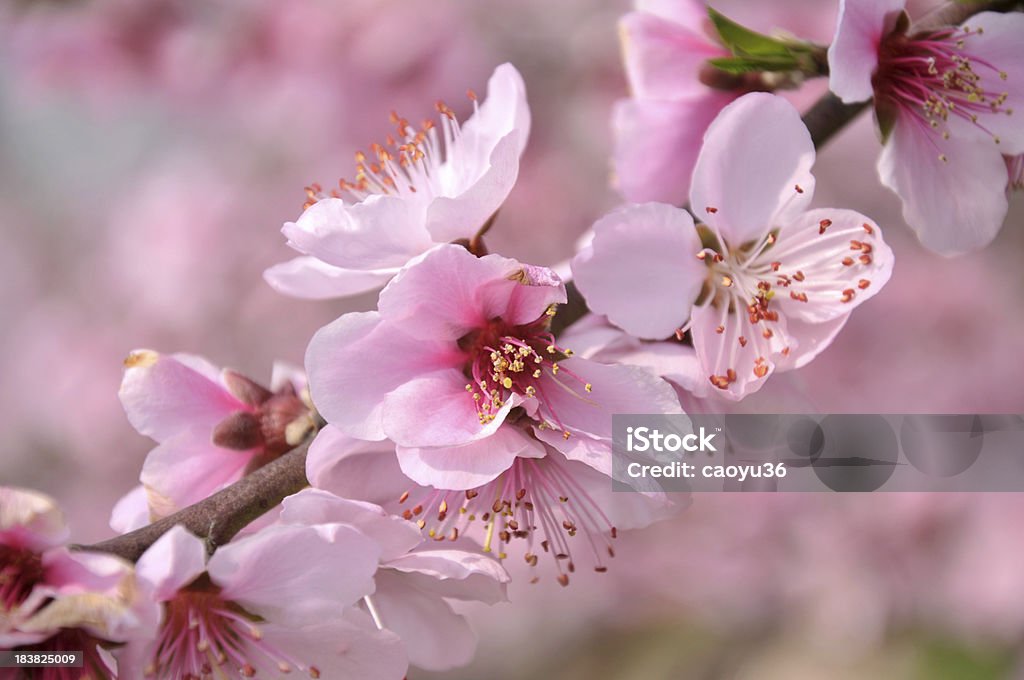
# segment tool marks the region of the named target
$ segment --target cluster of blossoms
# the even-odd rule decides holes
[[[815,146],[794,105],[765,89],[800,78],[733,78],[723,65],[744,57],[725,32],[706,33],[703,10],[651,2],[623,21],[629,76],[636,96],[616,109],[618,185],[631,202],[598,219],[570,269],[593,314],[562,336],[552,326],[568,290],[555,270],[488,253],[483,240],[517,181],[532,122],[523,79],[509,63],[496,68],[482,101],[470,90],[473,113],[461,124],[453,108],[438,102],[437,118],[417,125],[393,113],[394,135],[356,155],[355,175],[330,188],[312,184],[302,214],[282,230],[298,257],[268,270],[264,278],[277,290],[303,298],[332,298],[380,289],[375,310],[347,313],[319,330],[308,343],[304,369],[277,365],[269,386],[195,356],[139,350],[127,357],[120,396],[132,426],[158,443],[142,466],[139,486],[116,505],[112,528],[130,532],[204,500],[298,448],[307,447],[306,475],[311,487],[285,498],[224,545],[214,545],[177,523],[146,548],[134,565],[114,556],[65,547],[66,533],[51,501],[28,491],[3,490],[0,525],[0,644],[13,648],[82,649],[95,676],[172,678],[277,677],[296,671],[315,677],[402,679],[410,665],[441,671],[470,661],[476,638],[449,600],[500,602],[509,578],[501,561],[514,558],[565,586],[583,563],[599,573],[608,569],[618,531],[652,523],[681,507],[680,501],[648,488],[612,494],[612,413],[674,413],[710,397],[736,401],[760,389],[773,373],[803,367],[829,346],[856,308],[884,288],[895,262],[878,223],[852,210],[813,207]],[[939,167],[967,168],[998,142],[999,194],[1020,183],[1024,135],[1011,114],[1021,47],[986,13],[967,26],[913,34],[890,1],[845,4],[830,55],[833,90],[852,100],[873,97],[888,140],[881,174],[899,192],[908,188],[892,155],[916,150],[916,137],[942,151]],[[803,58],[806,44],[777,43]],[[651,155],[652,143],[672,153]]]

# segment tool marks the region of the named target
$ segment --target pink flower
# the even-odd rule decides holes
[[[27,651],[41,650],[54,651],[76,650],[84,653],[84,671],[106,678],[111,671],[106,648],[148,634],[155,625],[156,613],[151,604],[138,594],[131,564],[111,555],[70,551],[62,545],[68,533],[61,514],[52,500],[41,494],[24,490],[0,487],[0,648]],[[59,668],[42,672],[41,678],[59,678]]]
[[[301,377],[281,365],[276,366],[271,391],[230,369],[220,370],[202,358],[185,354],[163,355],[147,350],[132,352],[125,362],[126,369],[119,394],[129,420],[139,432],[160,443],[146,458],[141,475],[153,515],[163,516],[205,498],[297,445],[314,426],[313,416],[303,396],[304,386]]]
[[[434,245],[472,237],[481,230],[506,199],[518,176],[519,158],[528,139],[530,116],[521,75],[510,63],[497,67],[489,82],[487,99],[477,107],[475,94],[469,92],[476,111],[461,127],[451,109],[439,101],[440,127],[428,121],[418,130],[405,119],[393,114],[396,132],[386,145],[373,144],[371,154],[358,153],[355,181],[342,180],[337,188],[325,194],[319,186],[310,187],[306,210],[295,223],[286,223],[282,230],[292,247],[305,255],[267,270],[265,279],[279,291],[300,297],[323,298],[354,294],[378,287],[389,280],[406,262]]]
[[[876,224],[854,211],[835,209],[807,210],[815,186],[810,170],[815,158],[814,146],[794,107],[775,95],[756,93],[745,96],[725,109],[709,129],[694,172],[690,203],[705,222],[699,230],[688,212],[663,204],[627,205],[596,222],[593,242],[572,261],[573,274],[593,310],[640,339],[662,340],[689,330],[705,380],[733,400],[758,390],[771,372],[801,367],[829,345],[855,307],[874,295],[888,280],[894,259]]]
[[[441,490],[431,500],[439,520],[429,528],[444,536],[464,520],[457,509],[465,507],[467,516],[480,515],[490,536],[498,532],[503,541],[517,531],[526,533],[537,521],[516,520],[507,536],[500,525],[504,520],[492,506],[535,512],[559,523],[544,528],[550,538],[554,525],[576,534],[576,525],[612,527],[574,479],[568,460],[581,462],[606,476],[611,472],[611,413],[661,413],[679,410],[671,387],[640,368],[606,365],[571,357],[572,352],[558,345],[548,328],[554,305],[565,300],[564,286],[551,271],[494,255],[478,258],[459,246],[442,245],[413,261],[381,292],[377,312],[347,314],[316,333],[306,353],[313,398],[324,418],[345,435],[378,441],[388,438],[396,444],[400,469],[416,483]],[[559,503],[559,497],[574,498],[573,504]]]
[[[960,26],[915,33],[906,31],[907,21],[899,17],[905,0],[860,0],[842,3],[835,38],[829,51],[830,87],[846,103],[872,99],[886,139],[878,167],[882,182],[902,198],[904,218],[928,248],[949,256],[985,246],[996,236],[1006,216],[1008,207],[1005,187],[1013,182],[1002,156],[1024,153],[1024,126],[1017,112],[1024,108],[1024,14],[981,12]]]
[[[606,571],[605,556],[614,556],[614,549],[605,534],[649,525],[686,506],[687,499],[669,499],[662,494],[613,492],[608,476],[583,463],[569,460],[548,444],[545,458],[517,459],[510,468],[486,485],[466,490],[446,490],[415,484],[400,471],[393,443],[356,441],[328,424],[310,446],[306,473],[312,485],[337,495],[371,501],[422,529],[433,540],[458,544],[465,539],[480,540],[485,551],[506,560],[513,539],[526,539],[521,556],[531,568],[540,562],[534,550],[555,556],[559,582],[565,585],[574,566],[571,540],[579,534],[595,557],[595,571]]]
[[[657,201],[681,205],[688,194],[691,176],[705,131],[720,110],[741,93],[713,89],[701,81],[708,59],[728,56],[730,52],[711,35],[705,4],[697,0],[639,0],[635,11],[624,16],[619,25],[626,71],[632,96],[616,103],[613,123],[616,135],[614,161],[616,186],[626,199],[633,202]]]
[[[407,651],[410,663],[428,670],[441,671],[464,665],[472,659],[476,646],[476,636],[464,617],[451,609],[448,600],[479,601],[491,604],[506,600],[507,573],[495,560],[475,553],[443,546],[435,548],[425,544],[421,532],[411,523],[386,513],[378,505],[340,498],[326,491],[307,489],[284,500],[280,522],[301,524],[339,522],[354,526],[381,546],[380,564],[375,576],[375,591],[363,599],[366,610],[382,628],[392,631],[401,637]]]
[[[348,607],[371,591],[381,547],[355,528],[341,523],[322,523],[310,526],[277,525],[219,548],[206,562],[203,541],[176,525],[144,553],[137,565],[140,587],[162,608],[162,616],[157,634],[144,641],[133,641],[117,654],[122,677],[174,679],[189,677],[283,677],[297,669],[310,677],[355,677],[379,680],[403,678],[407,666],[399,639],[391,633],[375,630],[368,616]]]

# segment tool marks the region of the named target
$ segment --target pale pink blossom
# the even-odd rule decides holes
[[[466,507],[466,516],[478,515],[503,541],[543,520],[549,540],[554,527],[610,530],[612,526],[576,481],[570,461],[579,461],[606,479],[611,470],[611,413],[661,413],[679,410],[671,386],[641,368],[607,365],[572,357],[572,352],[558,344],[548,327],[555,305],[565,300],[564,286],[551,271],[494,255],[478,258],[457,245],[442,245],[413,261],[381,292],[377,311],[346,315],[316,333],[308,348],[306,360],[313,400],[323,417],[345,435],[371,440],[393,440],[401,469],[415,483],[439,490],[424,506],[440,518],[432,530],[445,535],[461,522],[457,508]],[[500,515],[488,508],[505,505],[544,517],[513,520],[524,528],[504,532]],[[574,499],[573,503],[558,503],[559,496]]]
[[[1002,156],[1024,153],[1024,124],[1018,112],[1024,108],[1024,13],[981,12],[961,25],[915,33],[901,16],[905,0],[862,0],[842,2],[835,38],[829,51],[830,87],[846,103],[872,99],[886,140],[877,166],[882,182],[902,198],[904,218],[928,248],[948,256],[980,248],[991,242],[1003,224],[1008,208],[1005,188],[1015,182]]]
[[[162,610],[158,633],[145,640],[134,640],[116,654],[122,677],[184,678],[189,677],[286,677],[296,670],[309,677],[369,678],[379,680],[403,678],[406,668],[405,656],[396,635],[375,629],[370,618],[349,606],[373,591],[373,576],[382,548],[353,526],[334,522],[306,526],[278,525],[220,547],[207,561],[204,543],[179,525],[172,528],[145,552],[136,565],[140,587]]]
[[[439,125],[428,121],[418,128],[393,113],[396,132],[384,145],[373,144],[369,153],[357,152],[355,180],[342,180],[336,189],[308,188],[309,201],[299,220],[285,224],[282,230],[290,246],[305,255],[269,269],[264,277],[278,290],[301,297],[323,298],[360,293],[383,285],[412,258],[439,243],[473,238],[504,203],[518,176],[519,158],[527,142],[531,118],[521,75],[511,64],[502,64],[489,79],[487,98],[477,106],[476,94],[469,93],[476,111],[461,126],[451,108],[438,102]]]
[[[313,486],[341,496],[372,501],[421,529],[431,539],[460,545],[464,539],[479,542],[484,552],[496,554],[502,562],[511,556],[515,541],[523,547],[516,553],[532,568],[539,564],[539,553],[556,557],[558,582],[568,584],[568,574],[575,570],[572,547],[583,540],[585,552],[592,552],[596,572],[607,571],[607,559],[616,552],[606,535],[650,525],[684,508],[689,497],[668,498],[663,494],[613,492],[610,477],[586,464],[570,460],[548,444],[544,458],[520,458],[490,483],[468,490],[449,490],[416,484],[400,471],[393,443],[354,440],[328,424],[311,444],[307,461],[307,476]],[[531,583],[541,578],[534,572]]]
[[[623,55],[631,96],[616,103],[613,121],[616,139],[614,154],[615,184],[622,195],[631,202],[660,201],[681,205],[689,191],[690,179],[704,133],[719,111],[738,96],[740,92],[714,89],[702,82],[708,59],[729,56],[729,51],[713,36],[705,5],[701,0],[638,0],[636,10],[624,16],[619,25]]]
[[[314,426],[314,418],[304,397],[305,385],[300,375],[280,364],[276,366],[270,390],[232,370],[217,368],[201,357],[182,354],[164,355],[148,350],[138,350],[125,360],[126,369],[119,394],[129,420],[138,431],[160,443],[147,456],[140,478],[147,492],[151,514],[156,517],[164,516],[207,497],[297,445]],[[138,516],[137,510],[128,505],[120,509]]]
[[[156,622],[156,609],[138,592],[132,565],[113,555],[68,550],[63,544],[67,533],[62,514],[50,497],[32,491],[3,487],[0,491],[0,648],[27,651],[82,651],[85,670],[104,678],[111,672],[107,648],[150,633]],[[61,678],[59,669],[49,669],[41,673],[42,678]]]
[[[724,110],[709,129],[694,172],[690,203],[704,225],[699,231],[688,212],[665,204],[625,205],[594,224],[595,239],[573,261],[573,274],[593,310],[640,339],[663,340],[689,331],[705,381],[733,400],[760,389],[771,372],[801,367],[828,346],[854,308],[877,293],[890,276],[893,258],[876,224],[856,212],[838,209],[807,209],[815,188],[812,167],[816,152],[797,111],[783,99],[767,93],[748,94]]]
[[[394,632],[402,638],[411,664],[428,670],[441,671],[464,665],[472,659],[476,646],[476,635],[464,617],[451,609],[450,600],[476,601],[492,604],[507,600],[505,589],[509,576],[494,559],[450,545],[438,545],[424,537],[415,525],[399,517],[389,515],[379,506],[369,503],[344,499],[322,490],[307,489],[284,500],[280,522],[300,524],[338,522],[354,526],[381,546],[380,565],[374,577],[375,591],[363,598],[363,607],[382,628]]]

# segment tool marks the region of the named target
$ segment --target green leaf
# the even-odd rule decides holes
[[[795,46],[763,34],[751,30],[733,21],[709,6],[708,14],[723,44],[727,48],[736,56],[759,56],[766,57],[775,56],[782,57],[791,56]]]
[[[709,59],[708,63],[724,72],[737,75],[755,72],[778,71],[786,72],[800,69],[796,59],[791,56],[769,57],[754,58],[734,56]]]

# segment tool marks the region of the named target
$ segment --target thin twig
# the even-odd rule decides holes
[[[279,504],[286,496],[296,493],[308,485],[305,473],[305,461],[309,445],[313,439],[311,435],[306,441],[277,459],[246,476],[234,484],[195,504],[135,531],[90,546],[72,546],[76,549],[111,553],[134,562],[164,533],[179,523],[194,534],[204,539],[210,552],[226,543],[244,527]]]

